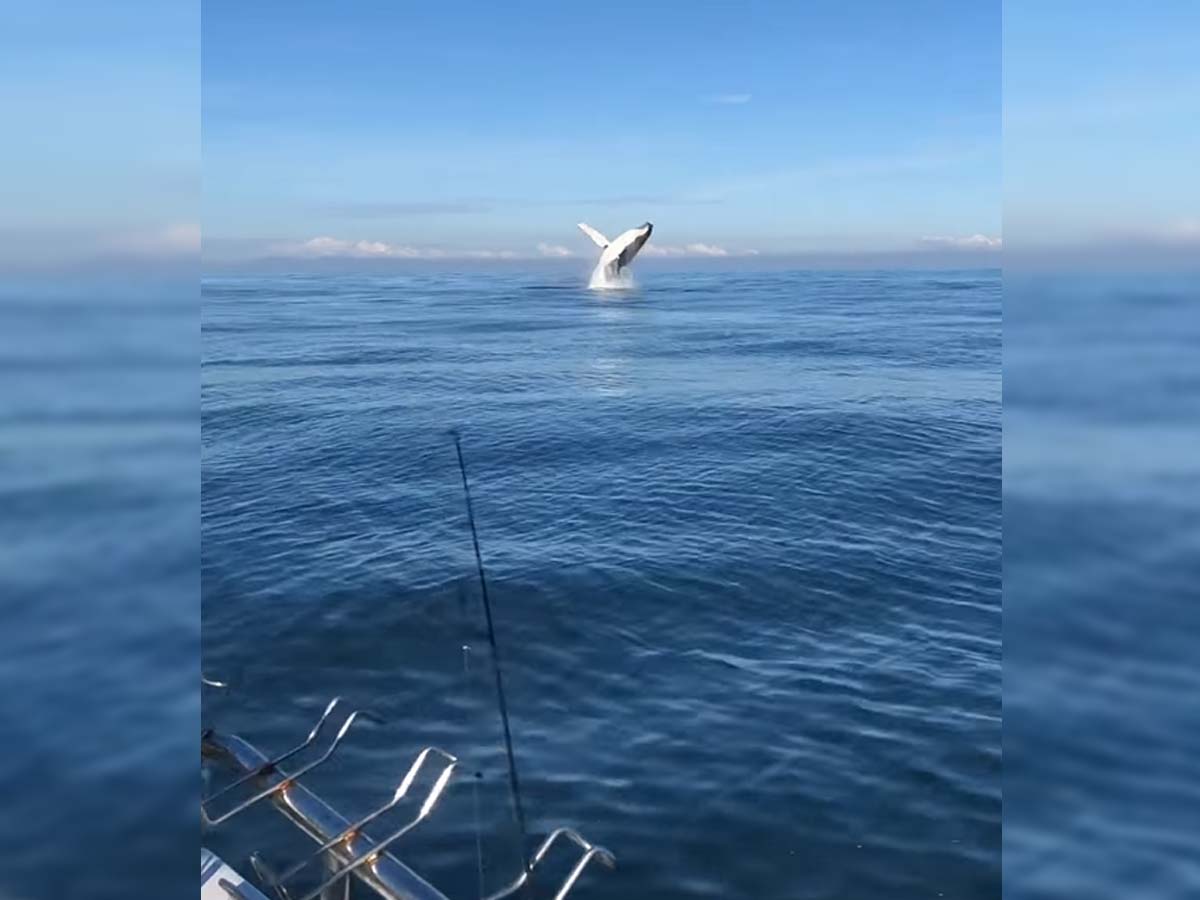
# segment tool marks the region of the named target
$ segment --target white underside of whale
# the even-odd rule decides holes
[[[602,250],[601,254],[591,278],[590,286],[596,288],[620,286],[622,270],[629,265],[640,251],[652,233],[653,225],[648,222],[641,226],[627,230],[611,241],[598,231],[585,223],[579,223],[578,227]]]

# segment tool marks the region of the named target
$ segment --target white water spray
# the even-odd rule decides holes
[[[592,273],[588,286],[589,290],[604,291],[614,291],[627,290],[634,287],[634,282],[632,274],[628,269],[613,271],[599,264]]]

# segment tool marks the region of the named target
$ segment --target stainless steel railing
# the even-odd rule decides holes
[[[418,754],[388,800],[359,819],[348,819],[298,781],[333,757],[358,719],[371,717],[367,711],[351,711],[324,750],[307,762],[296,763],[320,746],[320,738],[339,704],[338,698],[330,702],[303,742],[272,758],[242,738],[210,728],[201,731],[202,759],[232,771],[234,780],[201,801],[202,822],[215,827],[262,803],[271,805],[318,844],[316,851],[278,872],[254,854],[250,858],[260,880],[282,900],[330,900],[348,897],[351,882],[364,884],[383,900],[451,900],[393,855],[390,849],[432,814],[452,780],[459,760],[437,747],[427,747]],[[616,860],[607,849],[593,845],[571,828],[559,828],[548,835],[514,881],[482,900],[505,900],[524,888],[555,845],[570,842],[581,852],[567,876],[557,887],[553,900],[565,900],[593,859],[612,869]],[[426,764],[442,766],[415,813],[380,838],[367,835],[365,828],[380,826],[386,814],[402,805]],[[295,898],[291,889],[297,875],[319,863],[326,875],[318,886]],[[231,799],[245,793],[242,800]]]
[[[289,820],[320,845],[324,846],[340,835],[347,834],[341,841],[328,847],[326,853],[337,866],[345,866],[374,851],[378,843],[364,833],[346,834],[352,823],[306,787],[281,772],[266,770],[271,760],[253,745],[236,736],[210,731],[202,742],[202,756],[226,766],[242,777],[249,776],[259,791],[270,788],[271,792],[264,797]],[[393,855],[385,851],[370,865],[363,865],[353,871],[353,877],[371,888],[384,900],[450,900]],[[261,864],[257,867],[261,878],[267,870]]]

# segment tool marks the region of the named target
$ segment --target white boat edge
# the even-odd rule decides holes
[[[265,896],[214,853],[201,847],[200,900],[228,900],[240,898],[244,900],[268,900]]]

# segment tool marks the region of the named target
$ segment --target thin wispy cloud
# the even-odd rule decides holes
[[[754,256],[758,255],[758,250],[729,250],[720,246],[697,242],[679,246],[648,243],[641,252],[644,256],[655,257],[715,257]]]
[[[998,250],[1002,248],[1002,238],[978,233],[968,236],[928,236],[920,238],[920,243],[924,246],[945,249],[984,250]]]
[[[563,245],[541,242],[529,251],[502,249],[461,249],[430,246],[418,246],[363,239],[355,240],[320,235],[304,241],[275,243],[267,248],[266,256],[302,259],[480,260],[561,259],[575,258],[582,255]],[[757,256],[759,251],[751,249],[736,250],[709,243],[695,242],[682,245],[663,245],[648,243],[640,253],[645,257],[692,258],[744,257]]]
[[[198,254],[201,249],[201,228],[199,223],[170,223],[158,228],[115,233],[103,236],[97,243],[97,251],[100,256],[156,259],[167,259]]]
[[[836,156],[813,160],[803,164],[782,169],[765,169],[694,184],[688,196],[712,202],[726,202],[753,194],[776,196],[787,193],[829,190],[832,184],[843,190],[842,184],[850,183],[856,186],[867,180],[898,182],[921,176],[929,176],[979,164],[995,150],[989,143],[972,141],[960,145],[918,148],[899,148],[893,153]]]
[[[1200,218],[1196,219],[1189,219],[1178,222],[1168,230],[1169,238],[1189,241],[1200,240]]]
[[[0,267],[11,265],[41,267],[65,265],[108,263],[129,263],[172,264],[198,260],[201,252],[201,227],[198,223],[179,222],[156,226],[134,227],[58,227],[50,228],[35,226],[9,227],[0,221]]]
[[[96,242],[95,253],[102,256],[142,258],[167,258],[197,254],[201,248],[201,226],[196,223],[172,223],[160,227],[110,233],[99,236]]]
[[[364,259],[401,259],[424,260],[449,259],[519,259],[521,254],[508,250],[450,250],[433,247],[420,247],[367,240],[348,240],[325,236],[320,236],[303,242],[279,244],[272,248],[272,254],[278,256],[316,259],[323,258]]]
[[[659,207],[672,206],[683,206],[716,205],[721,201],[708,198],[701,198],[680,194],[648,194],[644,195],[621,195],[602,198],[592,198],[579,201],[560,201],[554,205],[564,205],[576,208],[582,206],[655,206]]]
[[[707,103],[717,105],[743,105],[752,101],[752,94],[748,93],[742,93],[728,92],[709,95],[702,99]]]
[[[320,210],[336,216],[348,218],[391,218],[454,215],[464,215],[486,213],[494,209],[495,203],[491,201],[471,200],[456,201],[383,201],[353,202],[324,204],[316,207]]]
[[[429,217],[484,215],[499,212],[511,212],[516,210],[590,207],[597,206],[609,207],[678,206],[712,205],[719,201],[680,194],[619,194],[607,196],[599,195],[572,198],[496,197],[468,197],[450,200],[356,201],[321,203],[310,206],[313,211],[349,220],[376,220]]]
[[[1194,246],[1200,244],[1200,218],[1188,218],[1175,221],[1163,226],[1124,227],[1117,229],[1110,229],[1099,234],[1096,240],[1100,242],[1122,242],[1132,244],[1154,244],[1166,246]]]

